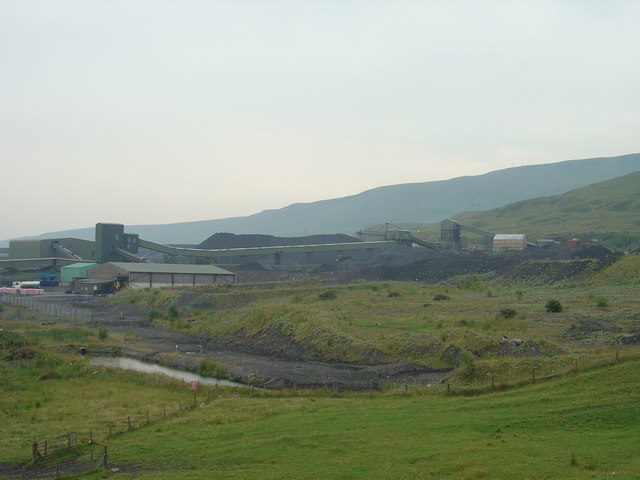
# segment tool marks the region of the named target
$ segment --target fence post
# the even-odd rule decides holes
[[[44,453],[45,457],[46,457],[48,453],[47,452],[48,448],[47,441],[46,439],[44,442]]]
[[[34,464],[38,461],[38,445],[36,437],[33,437],[32,444],[32,456]]]
[[[149,410],[147,409],[146,413],[147,421],[147,426],[150,422]]]
[[[108,462],[107,446],[105,444],[104,448],[103,457],[103,464],[104,468],[107,468]]]

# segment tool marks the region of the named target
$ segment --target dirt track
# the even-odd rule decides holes
[[[304,388],[330,388],[340,390],[360,390],[377,389],[389,382],[417,382],[423,384],[433,384],[441,382],[447,377],[447,371],[431,369],[415,363],[404,362],[370,365],[318,362],[300,359],[261,355],[247,351],[238,346],[231,348],[221,341],[203,338],[153,326],[147,326],[146,310],[131,304],[110,304],[97,298],[66,295],[45,296],[42,301],[59,303],[92,312],[92,318],[85,325],[106,328],[111,332],[126,333],[128,340],[122,348],[121,355],[186,370],[196,370],[202,361],[206,359],[223,366],[234,380],[242,382],[250,375],[257,376],[256,385],[274,389],[291,387]],[[126,319],[118,319],[120,311],[126,312]]]

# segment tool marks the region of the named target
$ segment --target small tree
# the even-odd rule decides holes
[[[498,317],[504,318],[506,319],[515,317],[517,315],[517,311],[515,309],[511,308],[502,308],[498,313]]]
[[[546,311],[550,313],[558,313],[563,311],[563,305],[557,300],[548,300],[545,306]]]

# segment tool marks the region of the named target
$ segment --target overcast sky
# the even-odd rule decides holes
[[[480,173],[510,166],[640,152],[640,1],[513,1],[291,0],[124,1],[0,0],[0,239],[92,225],[101,220],[133,224],[213,219],[254,213],[269,208],[353,194],[380,185],[427,181]]]

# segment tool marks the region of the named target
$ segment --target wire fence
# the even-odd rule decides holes
[[[196,408],[212,401],[212,394],[211,389],[207,389],[207,393],[202,395],[198,398],[197,392],[193,392],[193,397],[188,401],[179,401],[173,404],[167,404],[157,407],[152,411],[148,409],[142,412],[121,417],[118,421],[113,421],[95,430],[70,432],[60,435],[51,436],[43,435],[31,439],[32,461],[17,469],[8,477],[13,479],[52,478],[60,478],[67,475],[83,473],[102,468],[107,468],[112,464],[107,451],[106,442],[111,438],[149,425],[184,411],[192,411]]]
[[[93,311],[88,309],[78,308],[72,306],[66,305],[61,302],[49,300],[45,300],[35,296],[14,295],[5,293],[0,293],[0,302],[6,304],[28,308],[34,311],[36,315],[36,320],[38,319],[37,314],[41,313],[48,316],[78,321],[89,321],[93,319]]]

